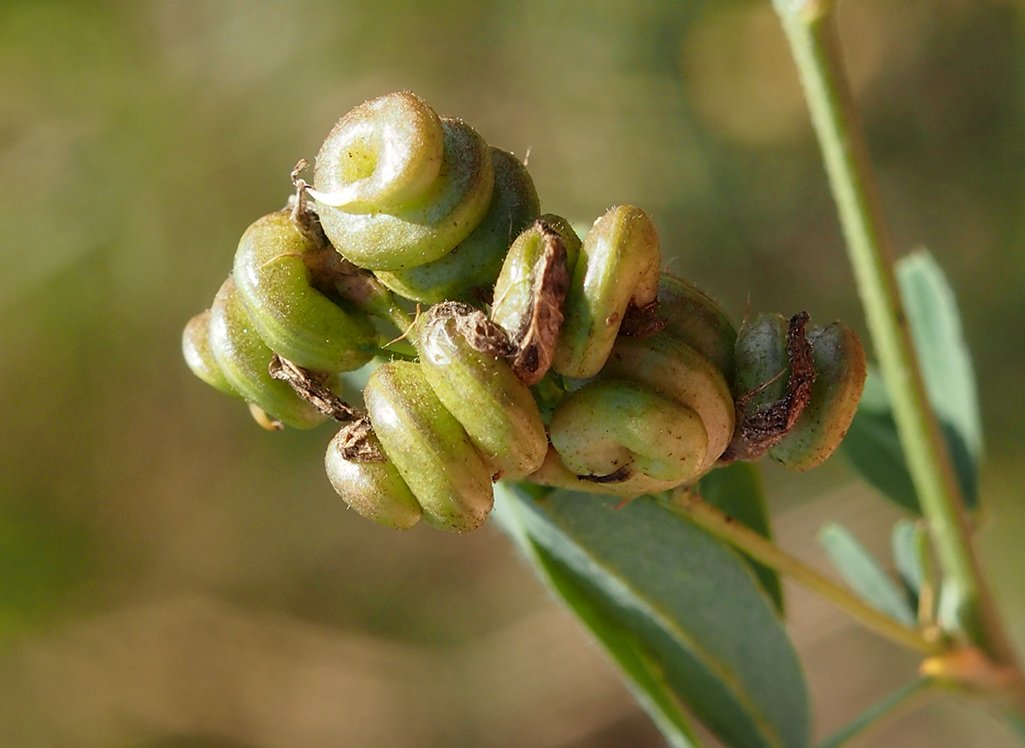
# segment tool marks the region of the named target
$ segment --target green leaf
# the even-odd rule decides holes
[[[759,470],[753,463],[738,461],[709,473],[699,481],[699,491],[703,500],[766,538],[772,538],[768,508]],[[784,614],[784,603],[782,587],[779,576],[776,571],[744,555],[744,559],[750,564],[762,586],[770,596],[780,614]]]
[[[936,581],[928,535],[923,525],[919,522],[905,518],[895,523],[891,535],[891,546],[894,563],[908,594],[910,605],[915,609],[919,609],[919,599],[922,593],[923,586],[935,587]]]
[[[983,446],[975,378],[953,292],[938,265],[927,251],[921,250],[902,259],[897,265],[897,275],[912,337],[930,402],[936,414],[966,502],[973,508],[977,502],[978,465]],[[871,373],[857,414],[844,442],[844,449],[856,468],[884,495],[906,508],[919,513],[918,502],[899,442],[889,402],[877,372]]]
[[[902,507],[916,514],[920,513],[916,492],[904,458],[883,380],[876,369],[870,366],[863,394],[855,417],[842,444],[842,449],[850,461],[869,483],[883,495]]]
[[[593,632],[624,672],[644,706],[675,745],[687,745],[694,737],[681,727],[675,704],[683,703],[729,746],[790,748],[808,745],[809,721],[806,688],[797,657],[769,599],[746,564],[732,550],[654,498],[645,497],[617,510],[618,499],[564,491],[540,492],[498,484],[495,517],[526,551],[541,576]]]
[[[652,659],[641,639],[630,631],[623,629],[605,617],[563,567],[545,551],[527,540],[524,547],[538,566],[538,570],[565,603],[587,627],[610,655],[626,677],[627,684],[637,700],[651,717],[672,748],[690,748],[700,745],[688,718],[671,688],[665,681],[660,665]]]
[[[874,607],[903,623],[914,627],[916,620],[915,615],[902,591],[851,533],[839,524],[829,522],[820,532],[819,539],[831,561],[853,590]]]

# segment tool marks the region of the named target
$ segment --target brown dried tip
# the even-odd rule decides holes
[[[344,459],[354,462],[368,463],[373,462],[385,463],[388,459],[381,448],[379,442],[374,436],[372,424],[365,415],[343,427],[332,443]]]
[[[495,358],[508,358],[516,354],[516,349],[503,329],[489,319],[482,311],[462,302],[446,301],[432,307],[425,315],[426,323],[436,319],[455,318],[456,328],[474,350],[487,354]]]
[[[304,400],[308,402],[322,413],[340,422],[346,423],[364,417],[361,413],[344,402],[329,388],[327,375],[301,367],[282,357],[274,355],[269,363],[268,372],[273,379],[284,381]]]
[[[518,351],[509,362],[519,379],[529,386],[535,384],[542,379],[550,367],[563,321],[563,309],[569,285],[566,249],[558,232],[539,218],[534,224],[541,234],[543,249],[540,257],[531,270],[530,306],[522,316],[519,328],[511,333],[512,342]]]
[[[816,373],[812,357],[811,347],[807,339],[805,329],[809,316],[807,312],[800,312],[789,319],[787,334],[787,356],[790,362],[789,371],[781,371],[758,387],[736,398],[736,428],[731,442],[720,458],[720,462],[730,462],[736,460],[755,460],[763,455],[792,429],[810,400]],[[788,376],[786,389],[782,397],[772,402],[749,410],[750,400],[782,376]]]

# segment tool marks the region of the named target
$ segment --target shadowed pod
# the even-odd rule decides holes
[[[807,470],[822,463],[838,448],[854,417],[866,378],[866,362],[863,347],[854,331],[837,322],[807,329],[808,315],[803,312],[787,320],[777,314],[761,313],[744,325],[738,335],[735,350],[736,373],[733,387],[737,410],[737,429],[724,457],[726,461],[737,459],[754,460],[767,453],[775,460],[792,469]]]

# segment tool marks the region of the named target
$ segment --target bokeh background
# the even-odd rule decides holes
[[[243,408],[193,379],[181,360],[178,337],[187,318],[207,306],[228,269],[238,236],[251,221],[283,204],[295,160],[312,156],[335,119],[363,99],[401,88],[415,89],[441,112],[470,120],[492,144],[526,155],[546,209],[588,222],[614,203],[633,202],[650,210],[662,232],[669,268],[698,282],[740,319],[748,307],[863,322],[800,90],[768,0],[497,2],[167,0],[139,2],[5,0],[0,7],[0,675],[0,745],[24,748],[250,748],[362,746],[523,746],[568,748],[661,745],[658,736],[577,625],[550,600],[496,529],[456,538],[423,528],[400,535],[361,521],[331,492],[320,463],[331,430],[269,435],[254,426]],[[989,444],[984,474],[984,550],[1021,640],[1023,519],[1025,299],[1025,2],[1018,0],[846,0],[841,9],[842,33],[898,249],[928,245],[952,278],[975,359]],[[789,589],[793,632],[812,690],[818,736],[828,734],[914,672],[914,659],[865,633],[798,589]],[[838,458],[809,476],[766,468],[780,542],[803,557],[821,562],[813,537],[825,518],[839,519],[885,557],[888,526],[898,515]],[[954,700],[940,700],[884,726],[861,745],[1001,746],[1010,740],[993,717]]]

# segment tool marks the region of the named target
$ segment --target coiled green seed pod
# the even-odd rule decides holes
[[[622,496],[634,496],[692,482],[712,468],[730,440],[734,429],[734,406],[727,383],[718,368],[691,347],[664,331],[647,338],[619,337],[598,379],[578,390],[557,406],[549,428],[553,450],[561,460],[550,454],[541,470],[530,478],[539,482]]]
[[[564,308],[565,318],[554,358],[553,367],[558,373],[575,378],[587,378],[597,374],[608,356],[629,308],[643,310],[656,301],[661,257],[657,232],[649,217],[639,208],[626,205],[612,208],[596,221],[585,237],[572,276]]]
[[[713,364],[724,376],[728,383],[734,380],[734,350],[737,332],[724,310],[709,296],[689,282],[664,272],[659,280],[658,297],[658,314],[665,322],[665,331],[696,350]]]
[[[570,276],[578,258],[581,242],[565,219],[554,215],[544,215],[518,236],[509,249],[495,285],[491,316],[493,322],[506,331],[518,352],[510,363],[518,376],[525,384],[532,385],[541,380],[550,367],[564,320],[563,309],[570,284]]]
[[[392,462],[385,458],[372,461],[351,459],[347,454],[348,431],[344,428],[332,439],[325,456],[325,469],[330,482],[335,491],[344,498],[348,505],[365,518],[396,529],[409,529],[420,521],[422,514],[420,505]],[[367,436],[370,450],[384,451],[375,435]]]
[[[230,384],[215,359],[209,340],[211,311],[208,309],[190,319],[183,331],[182,344],[184,358],[191,371],[200,379],[224,394],[239,397],[238,393]]]
[[[807,470],[820,464],[833,454],[846,434],[856,412],[866,378],[866,360],[860,340],[854,331],[838,323],[833,323],[823,327],[813,328],[807,335],[817,376],[813,385],[809,402],[791,430],[769,450],[770,456],[787,467],[798,470]]]
[[[839,445],[854,416],[864,383],[866,370],[864,352],[856,333],[838,323],[805,329],[809,315],[802,313],[787,320],[776,314],[760,314],[742,327],[736,342],[736,372],[733,387],[737,405],[737,429],[723,460],[754,460],[766,453],[789,468],[804,470],[819,464],[830,456]]]
[[[433,304],[448,300],[462,300],[479,301],[491,295],[491,288],[502,267],[507,250],[513,239],[539,214],[539,203],[533,183],[523,164],[509,153],[492,147],[491,158],[495,173],[494,189],[487,212],[481,221],[466,238],[440,259],[405,270],[377,271],[377,275],[385,285],[407,299]]]
[[[440,400],[462,425],[494,474],[516,479],[533,472],[542,463],[547,447],[547,438],[539,411],[528,387],[521,382],[503,358],[505,339],[488,339],[493,330],[482,314],[460,304],[448,303],[431,309],[422,322],[417,346],[420,352],[420,364],[425,377]]]
[[[547,450],[546,432],[530,390],[516,377],[502,356],[508,349],[508,339],[481,312],[451,301],[431,309],[417,322],[415,334],[420,363],[398,362],[382,365],[372,374],[364,394],[369,417],[386,462],[368,462],[346,455],[339,441],[328,448],[327,465],[333,487],[356,511],[380,523],[398,527],[411,527],[421,515],[433,526],[462,532],[476,528],[487,518],[493,498],[491,482],[502,476],[521,478],[539,467]]]
[[[316,159],[315,188],[308,193],[315,198],[324,231],[337,250],[356,265],[374,270],[393,271],[404,270],[441,259],[468,236],[484,217],[491,199],[495,176],[490,149],[478,133],[460,120],[439,117],[426,103],[409,91],[382,96],[358,106],[339,121],[324,142]]]
[[[344,300],[330,298],[316,286],[315,270],[340,259],[331,247],[316,239],[312,231],[303,232],[287,210],[267,215],[253,223],[243,234],[235,255],[233,273],[236,287],[260,336],[273,351],[300,366],[324,372],[348,371],[361,367],[371,359],[375,350],[376,332],[367,315],[354,308],[343,309]]]
[[[392,362],[379,367],[371,376],[364,393],[370,420],[385,452],[419,503],[426,521],[439,528],[460,531],[472,530],[482,524],[490,511],[493,501],[490,469],[456,418],[446,409],[429,384],[420,366],[410,362]]]
[[[236,290],[233,280],[229,277],[217,293],[210,313],[209,346],[218,367],[229,385],[248,402],[255,405],[284,424],[298,428],[312,428],[324,420],[325,416],[309,403],[301,398],[285,382],[273,379],[268,371],[274,353],[256,333],[256,327]]]

